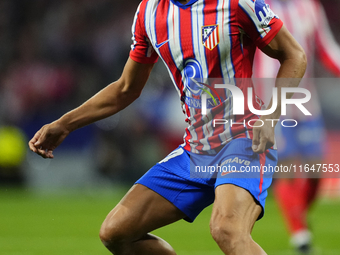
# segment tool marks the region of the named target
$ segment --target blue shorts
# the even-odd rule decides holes
[[[281,125],[277,125],[276,130],[275,129],[277,143],[279,159],[284,160],[288,158],[294,158],[298,157],[309,158],[322,158],[324,153],[324,142],[325,138],[324,125],[322,118],[321,117],[303,121],[299,121],[297,127],[282,127]]]
[[[245,138],[240,138],[232,141],[225,145],[216,155],[203,155],[191,153],[179,147],[149,170],[144,176],[139,179],[136,183],[141,184],[153,190],[168,200],[183,212],[187,216],[185,220],[192,222],[203,209],[213,203],[215,198],[215,188],[220,185],[225,184],[232,184],[243,188],[250,192],[254,199],[262,208],[262,212],[258,219],[263,218],[267,190],[272,181],[272,173],[260,171],[248,174],[246,171],[239,172],[240,170],[255,168],[259,169],[263,166],[276,166],[277,162],[277,154],[276,150],[270,149],[261,154],[257,154],[252,151],[252,140]],[[209,167],[215,166],[214,170],[204,171]],[[227,169],[232,169],[232,171],[227,171]]]

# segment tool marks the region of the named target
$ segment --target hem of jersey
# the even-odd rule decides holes
[[[208,150],[211,151],[215,151],[215,154],[209,154],[208,151],[200,151],[197,150],[199,153],[192,152],[192,151],[185,148],[186,146],[187,145],[188,145],[190,149],[192,149],[191,148],[190,144],[187,144],[187,143],[183,145],[184,144],[179,145],[183,150],[189,153],[193,153],[199,155],[214,155],[216,154],[231,142],[238,139],[245,139],[252,140],[251,138],[247,137],[235,137],[233,138],[225,144],[221,145],[222,146],[217,147],[214,149]],[[217,148],[217,152],[216,150]]]

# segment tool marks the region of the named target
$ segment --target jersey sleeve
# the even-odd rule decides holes
[[[252,40],[258,48],[262,48],[266,46],[276,35],[279,31],[283,25],[282,21],[279,18],[270,8],[268,4],[265,3],[265,0],[239,0],[237,10],[237,16],[239,28],[245,32]]]
[[[138,7],[134,19],[132,27],[132,43],[130,53],[130,58],[135,61],[141,63],[147,64],[152,63],[156,63],[158,59],[158,55],[155,51],[149,39],[145,30],[144,19],[145,12],[143,11],[145,8],[145,2],[147,1],[142,1]]]

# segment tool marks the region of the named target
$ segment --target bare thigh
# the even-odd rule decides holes
[[[224,219],[228,219],[237,225],[245,233],[250,234],[255,223],[262,210],[261,206],[256,203],[252,195],[246,190],[240,187],[236,186],[232,184],[225,184],[217,187],[215,192],[216,194],[212,215],[212,219],[219,221],[223,221]]]
[[[225,254],[232,255],[264,255],[266,254],[262,248],[256,243],[255,243],[251,237],[251,232],[256,221],[262,210],[261,206],[256,203],[252,195],[246,190],[232,184],[225,184],[217,187],[215,191],[215,200],[211,219],[210,223],[211,233],[214,239]]]
[[[128,192],[112,211],[107,216],[103,223],[101,231],[101,236],[105,235],[107,237],[116,238],[121,241],[128,242],[136,241],[144,237],[148,233],[156,229],[179,220],[185,217],[184,213],[167,200],[152,190],[140,184],[135,184]]]

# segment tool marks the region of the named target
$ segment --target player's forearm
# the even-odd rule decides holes
[[[281,91],[282,87],[295,87],[299,86],[299,84],[306,70],[307,64],[306,56],[302,48],[295,51],[294,57],[286,57],[284,56],[280,59],[281,65],[277,75],[276,83],[275,85],[278,91],[277,106],[276,110],[269,116],[266,116],[266,118],[275,119],[279,119],[281,115]],[[287,93],[285,97],[290,98],[293,96],[293,93]],[[267,108],[270,109],[272,104],[272,100]]]
[[[64,115],[57,121],[66,128],[69,132],[110,116],[118,112],[126,107],[134,101],[138,97],[140,93],[126,89],[123,83],[119,81],[112,83],[103,89],[83,104],[77,108],[69,112]]]
[[[129,58],[124,68],[121,78],[115,82],[110,84],[79,107],[67,113],[58,120],[56,120],[70,132],[76,129],[112,115],[118,112],[126,107],[139,97],[144,86],[145,85],[154,64],[144,64],[136,62]]]

